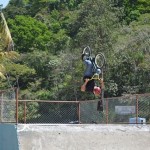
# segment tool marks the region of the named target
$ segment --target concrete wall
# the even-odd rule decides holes
[[[30,125],[18,125],[17,129],[19,142],[20,144],[19,146],[20,150],[150,150],[150,126],[144,125],[143,126],[137,125],[99,125],[97,124],[85,125],[80,124],[78,125],[34,125],[28,124]]]

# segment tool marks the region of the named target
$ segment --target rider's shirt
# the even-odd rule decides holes
[[[89,81],[88,82],[86,85],[86,91],[89,92],[93,92],[95,84],[94,80],[93,79]],[[84,80],[87,79],[91,79],[91,77],[89,76],[84,76],[83,80],[84,78]]]

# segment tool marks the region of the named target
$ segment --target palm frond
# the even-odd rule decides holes
[[[0,72],[0,78],[2,79],[6,79],[6,78],[2,72]]]
[[[4,16],[2,12],[0,12],[0,51],[5,51],[5,50],[9,51],[14,49],[14,44],[11,36],[10,31],[7,25],[7,23]]]
[[[17,52],[13,51],[10,51],[6,52],[0,52],[0,62],[2,62],[4,60],[8,60],[9,58],[9,60],[18,58],[20,56]]]
[[[6,77],[4,75],[5,69],[3,65],[1,63],[0,66],[0,78],[2,79],[6,79]]]

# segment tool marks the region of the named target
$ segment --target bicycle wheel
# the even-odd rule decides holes
[[[83,54],[87,57],[90,57],[91,55],[91,50],[89,46],[88,46],[86,47],[85,47],[82,54]]]
[[[96,67],[102,68],[105,64],[105,56],[101,53],[100,53],[96,55],[95,60],[95,64],[98,66]]]

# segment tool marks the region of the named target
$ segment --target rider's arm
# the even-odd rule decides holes
[[[90,79],[85,79],[85,81],[81,87],[81,91],[84,92],[86,90],[86,86],[89,80]]]
[[[104,89],[104,82],[102,77],[100,80],[101,89]]]

